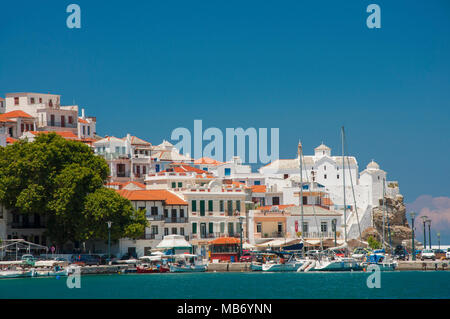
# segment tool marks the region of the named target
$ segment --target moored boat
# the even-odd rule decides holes
[[[175,261],[170,264],[170,272],[203,272],[207,270],[207,265],[202,263],[199,259],[199,256],[191,254],[181,254],[179,255],[173,255],[174,260]]]

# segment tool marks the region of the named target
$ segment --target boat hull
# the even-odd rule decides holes
[[[266,264],[262,265],[262,271],[269,272],[294,272],[298,270],[298,269],[304,264],[300,262],[296,262],[294,263],[274,264]]]
[[[159,268],[138,268],[136,269],[136,273],[141,273],[139,274],[148,273],[165,273],[170,271],[170,269],[165,267],[161,267]]]
[[[174,273],[187,272],[204,272],[207,270],[207,266],[205,265],[186,266],[177,266],[171,265],[170,268],[170,272]]]

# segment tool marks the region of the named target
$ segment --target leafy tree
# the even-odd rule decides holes
[[[117,193],[103,187],[109,172],[108,166],[103,158],[94,155],[91,149],[86,145],[77,141],[68,141],[55,134],[39,134],[33,142],[21,141],[0,149],[0,202],[14,213],[43,215],[47,221],[47,235],[60,246],[69,240],[76,241],[97,238],[104,238],[105,224],[95,224],[103,220],[98,216],[102,215],[114,221],[114,239],[130,235],[137,237],[144,232],[146,222],[141,213],[135,212],[129,201],[120,197]],[[101,201],[109,210],[101,209],[93,210],[96,199]]]
[[[367,240],[370,248],[375,249],[381,249],[382,246],[380,242],[376,240],[373,236],[369,236]]]

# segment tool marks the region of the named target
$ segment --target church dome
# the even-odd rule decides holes
[[[367,165],[367,169],[378,169],[380,168],[378,164],[373,160]]]

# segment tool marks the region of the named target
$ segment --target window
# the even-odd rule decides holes
[[[39,98],[39,103],[42,103],[42,98]]]
[[[61,116],[61,127],[65,127],[65,116]]]
[[[182,188],[182,182],[178,182],[178,188]]]
[[[224,212],[224,201],[222,200],[219,201],[220,205],[220,212]]]
[[[257,233],[261,233],[262,231],[262,223],[258,222],[260,223],[257,223]]]
[[[278,221],[277,230],[280,234],[283,230],[283,223],[279,222]]]
[[[50,117],[50,122],[51,122],[50,126],[55,126],[55,115],[52,114]]]
[[[158,208],[157,206],[153,206],[152,208],[151,206],[151,215],[154,216],[158,215]]]
[[[228,223],[228,233],[231,237],[232,236],[234,235],[234,224],[232,223]]]
[[[168,215],[168,209],[164,209],[164,218],[168,218],[169,216],[168,217],[169,213]]]
[[[180,230],[180,235],[184,235],[183,236],[185,235],[184,228],[185,227],[181,227]]]
[[[205,200],[200,200],[200,216],[205,216]]]
[[[177,229],[178,228],[174,227],[172,229],[172,234],[177,234]]]
[[[165,236],[169,235],[169,229],[168,228],[164,228],[164,236]]]
[[[289,176],[289,174],[284,174],[284,179],[287,179]]]
[[[303,225],[303,233],[307,233],[309,229],[308,226],[308,222],[304,222]]]
[[[211,221],[209,224],[209,232],[211,235],[214,231],[214,225]]]
[[[324,165],[324,170],[326,170],[326,165]]]
[[[324,179],[327,179],[327,175],[325,173],[324,175]]]
[[[225,224],[226,223],[222,222],[220,224],[220,233],[222,233],[222,235],[225,231]]]
[[[339,173],[337,176],[337,179],[339,179]]]
[[[321,222],[321,232],[327,232],[327,222]]]
[[[73,117],[72,116],[68,116],[68,123],[71,124],[73,123]]]
[[[197,233],[197,223],[192,223],[192,233],[195,234]]]
[[[259,181],[254,181],[254,185],[261,185],[261,182]]]
[[[280,205],[280,202],[279,197],[273,197],[272,200],[272,205]]]
[[[14,97],[14,105],[19,105],[19,97]]]
[[[180,209],[180,218],[184,218],[184,209]]]
[[[143,166],[143,173],[145,176],[146,172],[146,166]]]
[[[197,210],[196,200],[192,200],[191,204],[191,208],[192,212],[196,212]]]
[[[171,182],[172,188],[176,188],[176,182],[172,182],[172,184]]]
[[[51,99],[49,101],[49,106],[52,107],[53,105],[53,103]]]
[[[115,148],[115,152],[118,154],[120,151],[120,147],[116,146]],[[84,126],[83,127],[84,129]],[[84,132],[83,133],[84,135]]]
[[[224,172],[225,174],[225,176],[230,176],[231,174],[231,169],[229,168],[225,168]]]
[[[33,104],[35,104],[35,98],[33,97],[30,98],[30,103]]]
[[[232,201],[230,200],[229,199],[227,203],[228,205],[227,210],[228,216],[232,216],[233,208]]]
[[[238,200],[236,202],[236,209],[239,211],[241,211],[241,202],[242,201]]]
[[[151,228],[151,234],[155,234],[154,235],[158,234],[158,226],[156,225],[152,225]]]
[[[211,212],[213,211],[213,200],[208,200],[208,211]]]

